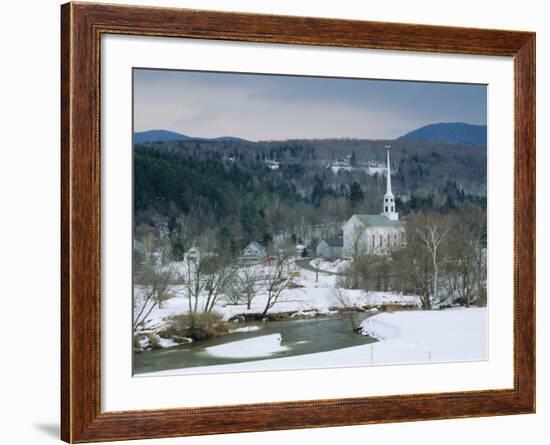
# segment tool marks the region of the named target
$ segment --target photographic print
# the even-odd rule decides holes
[[[412,81],[190,71],[133,68],[133,368],[135,376],[145,376],[475,361],[487,360],[487,85]]]

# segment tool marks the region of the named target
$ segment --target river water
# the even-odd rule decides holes
[[[134,374],[138,374],[182,368],[238,363],[330,351],[375,342],[373,338],[353,332],[349,319],[339,315],[299,320],[278,321],[238,324],[238,327],[249,326],[258,326],[262,329],[249,332],[235,333],[198,342],[157,350],[146,351],[139,353],[134,353]],[[270,334],[280,334],[282,338],[281,345],[287,347],[287,350],[262,357],[242,358],[230,358],[211,355],[205,349],[209,347],[245,339],[249,339]],[[358,313],[357,318],[359,322],[369,315]]]

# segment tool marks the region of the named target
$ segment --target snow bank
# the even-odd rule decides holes
[[[362,333],[378,339],[380,343],[376,343],[377,363],[416,363],[421,362],[464,361],[487,360],[487,308],[464,308],[459,309],[424,311],[411,311],[379,314],[366,319],[361,326]]]
[[[169,339],[159,338],[158,341],[159,346],[162,348],[167,348],[171,347],[179,345],[178,344],[178,343],[171,339]]]
[[[346,270],[349,266],[349,261],[344,259],[338,259],[334,261],[326,261],[324,260],[317,264],[317,260],[311,260],[309,263],[310,266],[319,270],[332,273],[340,273]]]
[[[211,355],[230,358],[244,358],[268,356],[278,352],[286,351],[288,348],[280,345],[282,338],[280,334],[271,334],[244,340],[236,341],[212,347],[206,348],[206,351]]]
[[[365,320],[361,325],[361,331],[363,335],[367,335],[374,338],[378,340],[385,340],[395,338],[399,336],[401,332],[399,327],[397,326],[379,319],[377,318],[388,314],[382,314],[375,317]]]
[[[366,293],[365,300],[365,305],[372,306],[378,306],[390,304],[412,306],[420,308],[421,306],[421,301],[419,296],[413,295],[409,295],[397,293],[389,292],[374,291],[370,291]]]
[[[487,308],[466,308],[459,309],[428,311],[412,311],[393,313],[383,313],[372,317],[363,323],[365,331],[384,340],[374,343],[325,352],[232,364],[169,370],[140,375],[153,376],[228,372],[342,367],[446,362],[479,361],[488,359]]]
[[[262,327],[258,326],[245,326],[243,327],[242,327],[230,330],[229,333],[242,333],[253,332],[262,329]]]

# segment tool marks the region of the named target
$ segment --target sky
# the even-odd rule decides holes
[[[487,115],[487,90],[485,85],[314,77],[165,70],[134,69],[134,131],[165,129],[196,137],[211,137],[230,136],[253,140],[279,140],[303,138],[344,138],[393,139],[424,125],[441,122],[463,122],[485,126]]]

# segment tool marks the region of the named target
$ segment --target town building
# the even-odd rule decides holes
[[[343,255],[350,257],[363,253],[380,255],[387,254],[392,250],[402,245],[404,241],[404,226],[403,222],[399,220],[399,215],[396,211],[395,198],[392,191],[391,182],[390,153],[388,148],[387,153],[386,192],[383,199],[382,212],[378,215],[354,214],[343,226]]]
[[[251,242],[243,249],[242,254],[239,258],[239,262],[243,264],[255,264],[259,263],[263,261],[267,254],[266,249],[262,245],[258,243],[253,241]]]
[[[340,257],[343,255],[343,239],[342,235],[337,237],[334,237],[322,239],[317,243],[316,250],[316,256],[319,257],[329,258]]]

